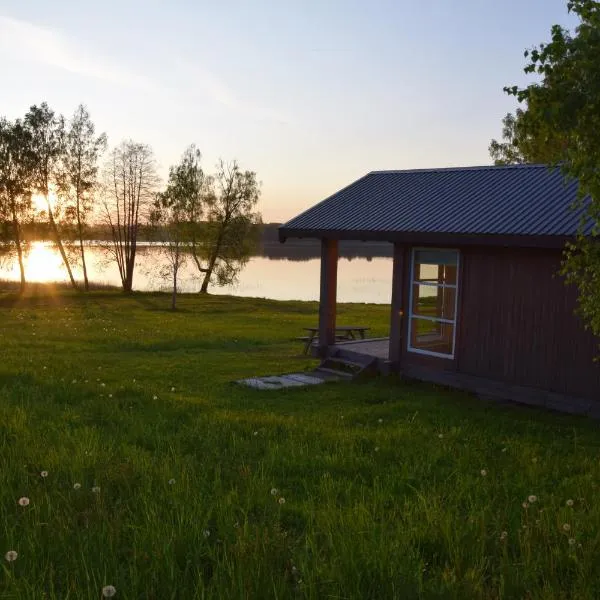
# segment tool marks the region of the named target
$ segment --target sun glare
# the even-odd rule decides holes
[[[35,211],[47,211],[47,207],[46,200],[45,196],[41,194],[34,194],[32,197],[32,205]],[[55,194],[51,191],[49,195],[49,199],[51,208],[55,208],[57,199]]]

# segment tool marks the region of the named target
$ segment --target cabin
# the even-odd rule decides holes
[[[377,356],[379,370],[467,390],[487,397],[502,398],[574,413],[600,416],[600,382],[599,343],[575,313],[577,290],[565,283],[559,272],[564,244],[578,232],[584,208],[574,208],[578,186],[576,181],[566,181],[558,169],[551,170],[546,165],[514,165],[371,172],[279,227],[280,242],[290,238],[315,238],[321,241],[319,335],[315,353],[322,357],[343,353]],[[336,337],[336,285],[339,240],[386,241],[393,245],[392,287],[389,338],[342,343]],[[589,222],[584,231],[592,231]]]

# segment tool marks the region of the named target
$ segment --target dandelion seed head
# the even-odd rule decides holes
[[[379,452],[379,447],[375,447],[374,450],[375,452]]]
[[[440,433],[439,435],[438,433],[438,438],[440,439],[444,439],[442,438],[444,437],[442,433]]]
[[[258,434],[258,431],[254,431],[253,434],[255,436],[259,435]]]
[[[74,490],[78,490],[82,488],[81,483],[74,483],[73,488]]]
[[[112,398],[113,396],[113,394],[111,393],[107,395],[109,396],[107,397]]]
[[[502,448],[501,452],[503,453],[507,452],[507,448],[505,447],[503,448]]]
[[[571,546],[575,545],[576,541],[574,538],[569,538],[568,542]]]
[[[566,532],[570,531],[571,530],[571,526],[567,523],[566,523],[562,525],[562,529]]]
[[[522,504],[522,507],[525,509],[527,509],[529,506],[528,502],[524,501]]]
[[[44,471],[46,470],[40,472],[40,476],[43,478],[47,478],[48,476],[48,471]]]
[[[538,460],[535,456],[533,459],[532,457],[532,463],[534,463],[534,464],[538,462]]]
[[[483,477],[487,476],[487,470],[483,469],[480,472],[481,476],[483,476]]]
[[[176,479],[173,478],[169,479],[168,483],[169,485],[173,485],[175,484],[175,480]]]
[[[531,504],[535,503],[537,500],[537,496],[533,495],[529,495],[531,496],[528,496],[528,502]]]
[[[272,494],[270,495],[276,496],[278,493],[278,489],[276,488],[272,488],[270,492]]]
[[[71,384],[76,384],[77,382],[76,378],[75,380],[74,378],[71,382]]]
[[[99,493],[101,488],[99,487],[101,486],[93,486],[91,489],[92,492],[95,493]]]
[[[176,388],[175,387],[171,387],[171,392],[175,392],[176,390]]]
[[[101,387],[105,387],[106,384],[103,382],[99,385],[101,385]]]
[[[278,503],[282,505],[283,503],[284,505],[286,501],[284,497],[280,497],[278,500]]]
[[[158,400],[158,396],[157,395],[153,395],[153,400]]]
[[[207,538],[209,537],[211,533],[210,530],[206,529],[203,531],[203,535],[206,539]]]
[[[16,551],[12,550],[9,551],[5,553],[5,560],[9,562],[12,562],[16,560],[18,556],[18,554]]]
[[[500,535],[500,540],[504,540],[506,539],[508,535],[507,531],[502,531]]]
[[[572,507],[574,505],[574,501],[571,499],[569,499],[566,501],[566,505],[570,507]]]
[[[102,588],[102,593],[103,597],[108,598],[113,597],[115,596],[117,592],[115,587],[111,585],[107,585]]]
[[[18,504],[23,507],[25,507],[29,505],[30,503],[30,501],[28,497],[22,497],[18,500]]]

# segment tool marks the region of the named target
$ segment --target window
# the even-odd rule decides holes
[[[459,255],[457,250],[413,249],[411,275],[411,288],[408,345],[408,351],[448,358],[454,358],[457,301]]]

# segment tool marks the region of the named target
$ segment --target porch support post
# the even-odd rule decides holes
[[[319,324],[319,354],[324,357],[328,346],[335,344],[336,311],[337,279],[338,249],[338,241],[331,239],[321,239],[321,264],[320,287]]]
[[[389,347],[389,360],[393,370],[397,370],[400,364],[402,349],[403,292],[404,276],[404,247],[398,243],[394,243],[393,264],[392,290],[391,307]]]

